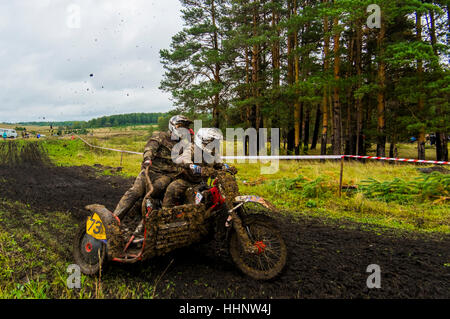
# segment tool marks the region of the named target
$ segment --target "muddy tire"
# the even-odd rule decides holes
[[[106,244],[92,237],[86,233],[86,223],[82,223],[78,230],[76,235],[74,239],[73,248],[73,256],[76,264],[79,266],[82,273],[88,275],[95,275],[100,271],[100,267],[104,266],[106,259]]]
[[[243,225],[247,226],[250,232],[250,239],[254,242],[258,249],[258,253],[254,254],[246,253],[241,246],[236,232],[233,232],[230,239],[230,252],[232,259],[238,268],[245,274],[256,280],[269,280],[274,278],[281,273],[285,266],[287,257],[287,250],[285,242],[273,219],[264,215],[250,215],[243,219]]]

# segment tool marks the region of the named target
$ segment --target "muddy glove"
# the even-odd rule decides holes
[[[228,172],[229,172],[234,175],[235,174],[237,173],[237,169],[236,168],[229,165],[225,163],[224,162],[222,169]]]
[[[149,159],[147,160],[146,160],[142,163],[141,168],[142,169],[146,169],[147,167],[152,165],[152,161]]]
[[[191,163],[190,168],[195,175],[200,174],[202,173],[202,169],[201,166],[193,164],[192,165]]]

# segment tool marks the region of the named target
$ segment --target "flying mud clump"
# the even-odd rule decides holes
[[[47,166],[51,165],[50,159],[45,149],[40,143],[36,142],[31,142],[21,143],[13,141],[10,141],[6,143],[0,143],[0,165],[3,166],[13,167],[34,166]]]

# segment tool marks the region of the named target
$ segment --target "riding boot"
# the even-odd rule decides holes
[[[113,213],[120,219],[133,207],[136,202],[136,200],[135,196],[129,196],[132,194],[125,194],[121,199],[118,204]]]
[[[141,172],[136,179],[133,185],[123,196],[119,202],[115,210],[114,211],[114,215],[118,216],[120,220],[134,205],[138,199],[144,195],[145,191],[145,182],[143,173]]]

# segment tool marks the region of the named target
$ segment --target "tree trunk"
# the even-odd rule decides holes
[[[273,89],[278,89],[280,86],[280,64],[281,66],[280,59],[280,41],[281,40],[277,39],[273,41],[272,46],[272,85]],[[272,10],[272,24],[271,26],[277,38],[281,34],[278,26],[279,20],[279,14],[274,6]],[[277,3],[273,0],[272,3]]]
[[[382,21],[381,26],[379,33],[378,40],[378,48],[379,56],[380,60],[378,68],[378,83],[379,87],[377,97],[377,114],[378,118],[377,123],[377,156],[381,157],[385,157],[386,152],[385,147],[386,142],[385,123],[385,85],[386,77],[385,79],[384,45],[385,35],[386,29],[384,21]]]
[[[325,82],[323,90],[322,110],[323,118],[322,124],[321,147],[321,155],[327,155],[328,129],[328,90],[328,86]],[[328,17],[325,15],[323,25],[324,23],[324,72],[325,76],[328,74],[329,64],[328,58],[329,54],[329,43],[330,41],[328,33],[329,31],[329,24]],[[324,4],[328,2],[328,0],[323,0]]]
[[[300,154],[301,130],[301,105],[299,101],[299,93],[297,89],[296,90],[294,106],[294,117],[295,139],[295,154],[298,155]],[[299,67],[299,56],[295,50],[294,57],[295,80],[295,84],[298,85],[299,83],[299,78],[300,74]],[[298,40],[298,32],[299,31],[295,30],[293,35],[294,39],[294,50],[298,49],[299,45]],[[297,0],[293,0],[293,16],[295,17],[297,14]]]
[[[312,139],[311,148],[309,149],[314,150],[315,150],[317,146],[318,139],[320,127],[321,115],[321,106],[319,103],[316,110],[315,123],[314,130]]]
[[[278,96],[279,92],[280,84],[280,40],[276,39],[272,44],[272,88],[274,93]],[[279,21],[279,14],[274,5],[272,12],[272,28],[278,38],[280,34],[278,25]],[[275,125],[274,127],[280,127],[280,116],[276,111],[273,118]],[[276,0],[273,0],[272,3],[275,4]],[[280,140],[278,145],[281,145]],[[281,138],[281,136],[278,137]]]
[[[213,48],[218,52],[219,48],[218,43],[218,35],[216,25],[216,19],[215,0],[211,1],[211,14],[212,24],[214,28],[213,37]],[[215,127],[219,127],[220,123],[219,112],[220,96],[219,92],[217,92],[214,97],[213,114],[213,126]],[[221,82],[220,78],[220,74],[221,66],[219,63],[215,63],[214,76],[214,81],[215,81],[217,85]]]
[[[309,144],[310,130],[310,122],[311,112],[309,108],[306,108],[304,124],[304,137],[303,148],[304,152],[307,152]]]
[[[356,154],[355,153],[354,138],[355,134],[354,119],[355,112],[353,111],[354,101],[353,97],[354,85],[348,85],[347,92],[347,97],[346,101],[347,107],[347,118],[345,128],[345,154],[352,155]],[[353,74],[353,66],[355,58],[354,50],[355,48],[355,37],[353,29],[349,38],[350,42],[348,46],[348,59],[349,61],[346,74],[346,78],[351,78]]]
[[[397,135],[393,134],[390,145],[389,153],[389,157],[392,158],[398,158],[397,140],[396,136]],[[392,165],[394,165],[399,162],[388,162]]]
[[[339,22],[338,18],[334,18],[334,27],[336,30],[334,33],[334,76],[335,84],[333,90],[333,148],[333,154],[337,155],[342,154],[342,116],[341,112],[339,82],[340,78],[339,74],[340,70],[340,56],[339,52],[340,48],[340,39]]]
[[[362,152],[363,148],[362,145],[363,139],[362,134],[363,136],[362,126],[363,128],[363,120],[362,99],[359,97],[357,97],[355,102],[356,112],[356,155],[361,155],[364,153]],[[361,58],[362,52],[362,35],[361,22],[356,27],[356,57],[357,87],[356,89],[358,90],[361,88],[362,62]]]
[[[287,149],[292,152],[294,150],[295,140],[295,130],[294,128],[290,128],[290,130],[288,132],[287,145]]]
[[[443,159],[443,151],[442,144],[443,146],[442,139],[442,134],[441,132],[437,132],[435,133],[436,139],[436,160],[438,161],[442,161]]]
[[[259,90],[258,86],[259,82],[259,77],[260,55],[259,45],[255,42],[252,47],[252,57],[251,61],[252,71],[252,96],[254,100],[254,104],[252,105],[251,120],[251,126],[257,130],[257,136],[259,136],[260,117]],[[252,34],[254,38],[258,36],[259,13],[258,6],[257,8],[259,2],[255,0],[253,3],[253,11],[252,30]],[[258,147],[259,149],[259,142]]]
[[[444,151],[443,147],[445,134],[441,133],[439,129],[435,134],[436,138],[436,161],[444,161]],[[436,44],[437,42],[436,31],[436,26],[435,15],[432,9],[429,11],[430,15],[431,27],[429,31],[430,33],[431,43],[434,52],[437,57],[438,55]],[[438,127],[440,127],[442,121],[439,120],[439,119],[443,117],[441,105],[436,105],[436,113],[438,117],[438,122]]]
[[[438,54],[436,46],[437,41],[436,34],[436,28],[435,15],[433,11],[431,10],[429,11],[430,15],[430,19],[431,23],[430,33],[431,43],[433,47],[433,52],[434,50],[435,55],[439,55]]]
[[[295,82],[294,74],[295,70],[294,64],[294,60],[292,52],[294,47],[295,41],[294,37],[293,37],[292,33],[288,33],[287,36],[287,85],[291,85]],[[293,123],[290,120],[289,127],[287,137],[288,141],[287,146],[289,152],[295,152],[295,124]],[[292,13],[292,1],[288,1],[288,12],[289,18]],[[291,106],[292,101],[289,101],[289,105],[288,107],[292,115],[295,108]],[[293,126],[290,125],[294,124]]]
[[[423,61],[419,59],[417,62],[417,68],[419,84],[419,95],[420,93],[418,104],[419,115],[421,119],[423,116],[424,106],[423,91],[422,87],[423,77]],[[418,141],[418,159],[425,160],[425,127],[422,125],[419,132]],[[422,15],[417,11],[416,16],[417,39],[420,43],[422,40]]]
[[[442,157],[443,161],[449,161],[448,150],[448,141],[447,134],[445,133],[440,133],[443,135],[442,140],[443,141],[442,146],[442,150],[443,154]]]

